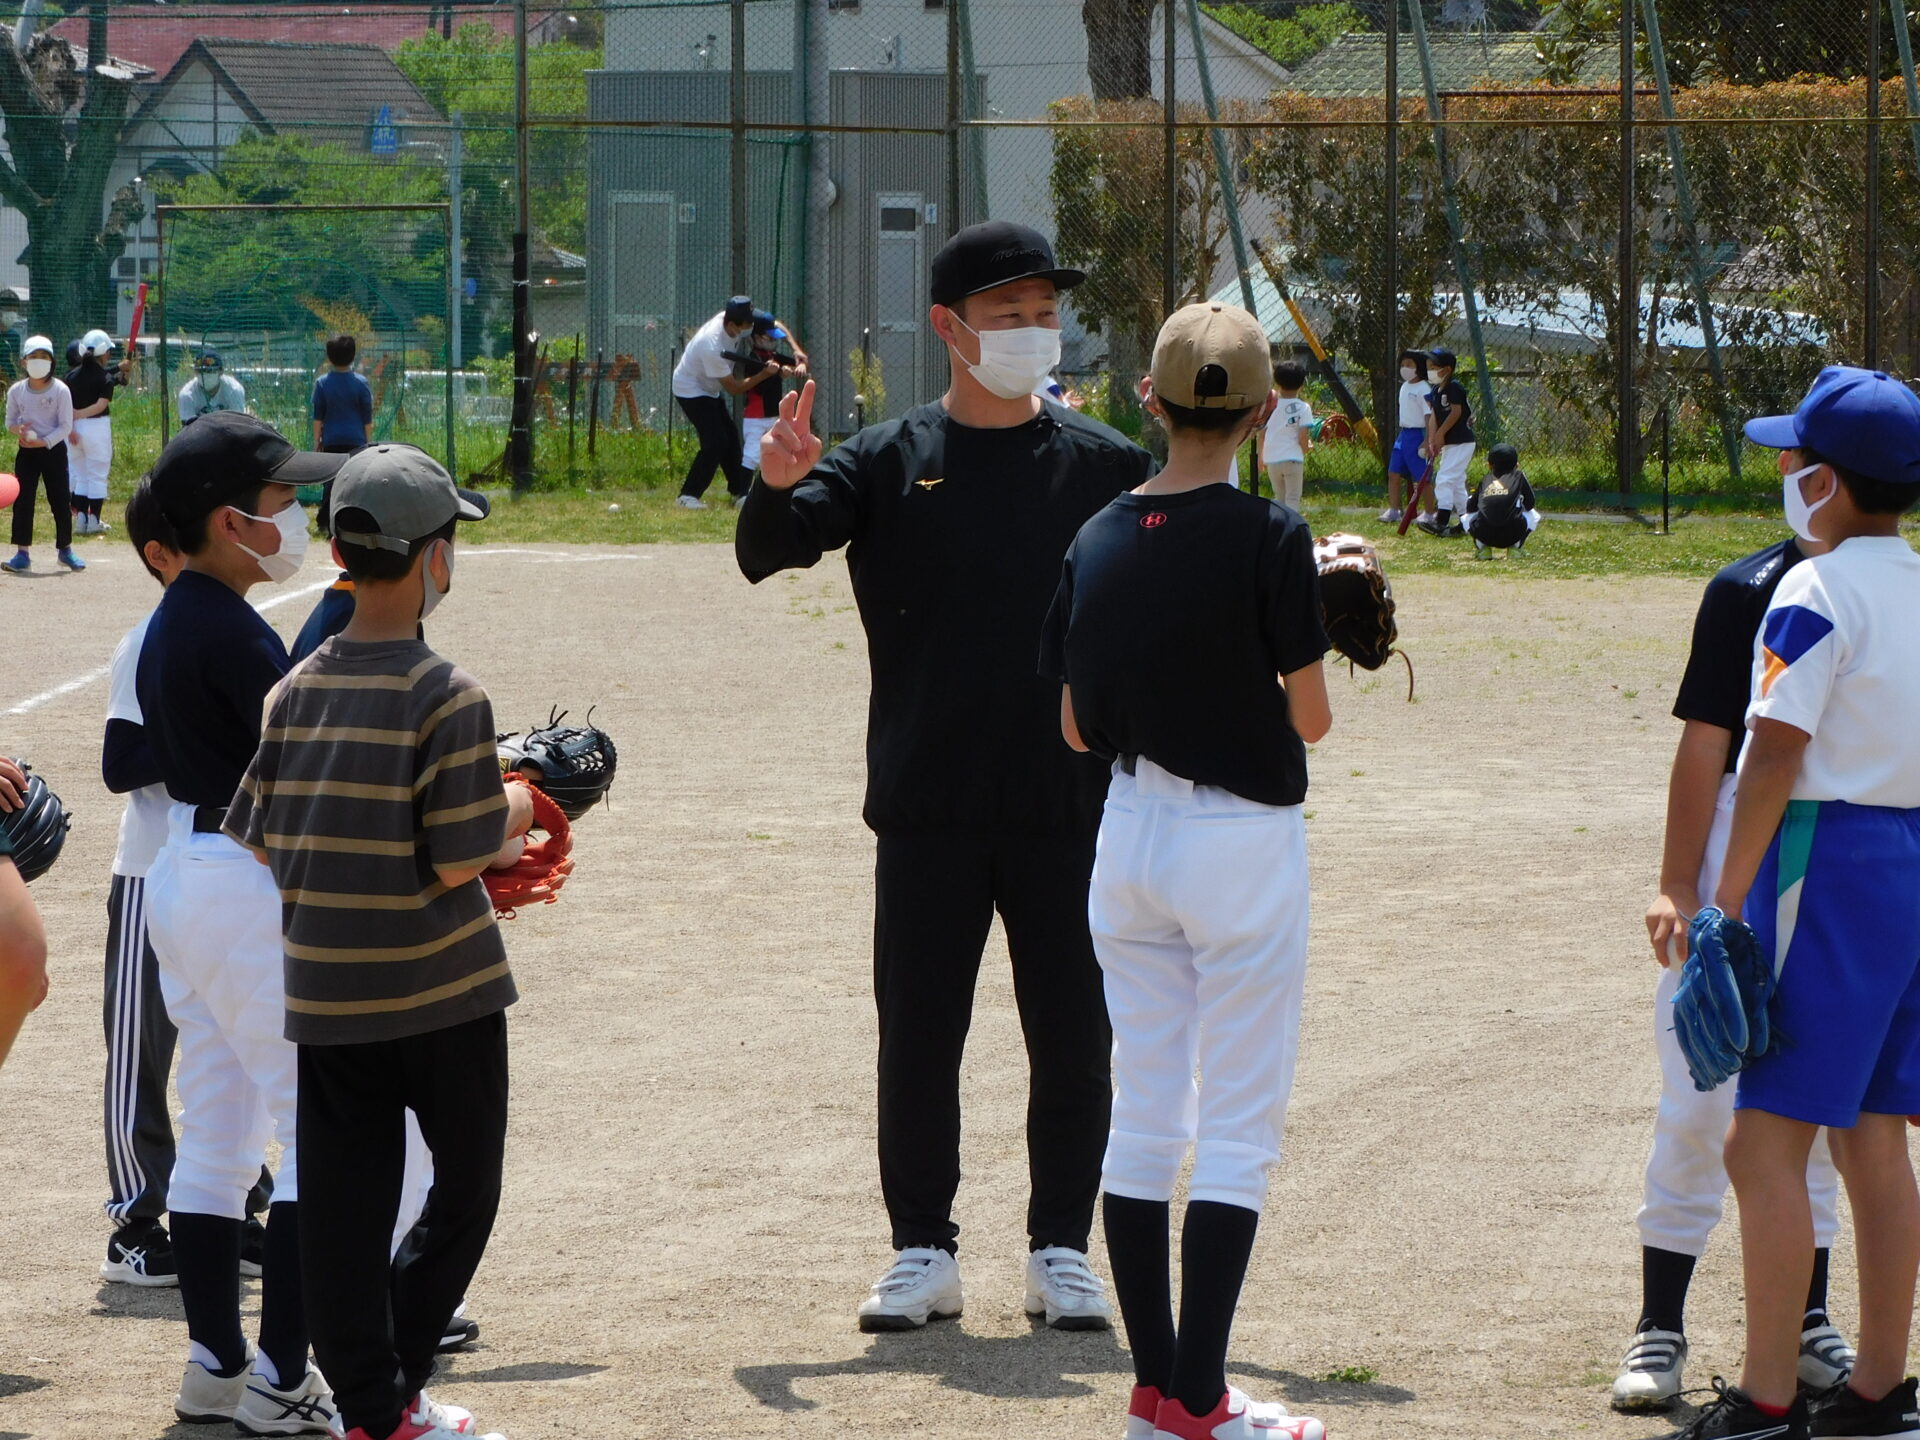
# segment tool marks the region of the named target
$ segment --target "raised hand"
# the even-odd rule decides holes
[[[762,439],[760,477],[772,489],[791,489],[819,463],[823,443],[811,430],[811,417],[816,384],[809,379],[799,392],[783,395],[779,409],[779,418]]]

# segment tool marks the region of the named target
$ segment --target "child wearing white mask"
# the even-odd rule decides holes
[[[1402,350],[1399,359],[1400,384],[1398,394],[1399,432],[1390,453],[1388,464],[1388,506],[1379,517],[1381,523],[1398,524],[1403,517],[1402,496],[1404,485],[1408,504],[1415,503],[1417,486],[1426,469],[1426,449],[1433,437],[1434,423],[1425,351]]]
[[[195,361],[195,374],[178,392],[176,409],[183,427],[205,414],[223,412],[244,413],[248,407],[245,390],[235,378],[225,373],[222,357],[216,350],[203,349]]]
[[[54,350],[48,337],[31,336],[22,344],[23,364],[28,376],[8,387],[5,424],[19,443],[13,466],[21,491],[12,508],[11,538],[17,552],[0,569],[19,576],[30,572],[37,492],[44,483],[54,518],[58,563],[77,573],[87,566],[72,550],[73,518],[70,507],[68,442],[73,428],[73,400],[66,384],[52,375]]]

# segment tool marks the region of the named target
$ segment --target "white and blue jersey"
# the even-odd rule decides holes
[[[1851,1128],[1861,1113],[1920,1114],[1920,726],[1920,668],[1912,661],[1920,642],[1920,556],[1897,537],[1857,537],[1792,569],[1781,580],[1757,637],[1748,725],[1764,718],[1791,725],[1810,736],[1787,811],[1744,907],[1779,975],[1775,1015],[1785,1041],[1741,1073],[1737,1104],[1816,1124]]]

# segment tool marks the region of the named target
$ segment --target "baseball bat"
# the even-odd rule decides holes
[[[1424,494],[1432,485],[1436,470],[1436,462],[1430,459],[1425,468],[1422,475],[1412,486],[1398,526],[1398,534],[1404,536],[1418,514],[1420,502]]]
[[[1362,440],[1377,454],[1383,454],[1378,433],[1371,420],[1366,417],[1356,398],[1330,362],[1327,353],[1316,332],[1292,296],[1279,269],[1267,252],[1263,242],[1255,239],[1252,246],[1276,291],[1319,364],[1321,374]]]
[[[136,345],[141,332],[148,295],[148,282],[142,281],[137,288],[135,308],[133,312],[127,349],[127,358],[130,363],[137,363],[137,354]]]

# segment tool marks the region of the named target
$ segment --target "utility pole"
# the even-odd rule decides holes
[[[1163,317],[1173,314],[1179,298],[1179,216],[1178,199],[1179,173],[1176,119],[1176,71],[1178,26],[1174,0],[1162,0],[1163,24],[1163,211],[1162,218],[1163,240],[1162,285]]]
[[[1623,496],[1632,494],[1638,479],[1638,446],[1635,377],[1640,291],[1635,252],[1635,85],[1634,62],[1635,38],[1634,5],[1628,0],[1621,3],[1619,42],[1620,138],[1618,269],[1617,403],[1618,407],[1617,462],[1619,490]]]
[[[746,70],[746,0],[731,0],[730,86],[732,127],[730,161],[730,194],[731,285],[733,294],[747,294],[749,289],[748,262],[747,168],[748,164]]]
[[[536,341],[531,324],[529,115],[527,33],[527,0],[515,0],[514,19],[515,89],[514,104],[516,225],[513,241],[513,342],[514,382],[507,465],[515,491],[529,490],[533,482],[532,461],[533,360]]]

